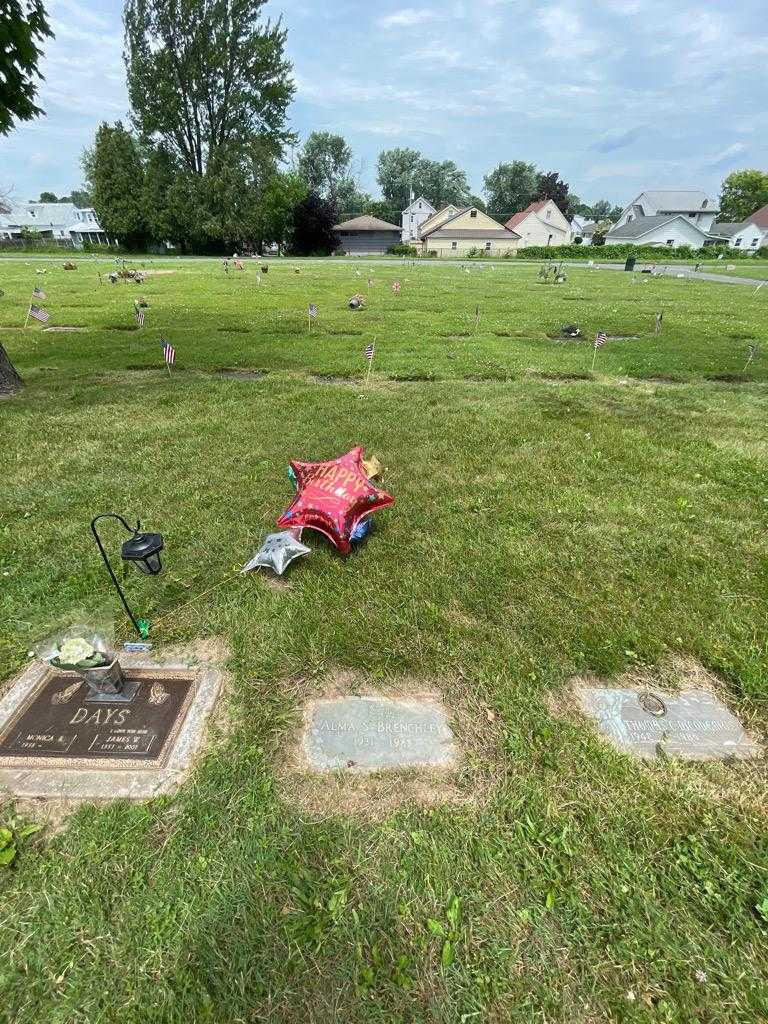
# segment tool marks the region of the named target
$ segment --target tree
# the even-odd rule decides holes
[[[422,156],[418,151],[408,148],[395,148],[380,152],[377,164],[377,181],[388,209],[401,213],[410,203],[412,189],[415,197],[419,197],[416,191],[416,171]]]
[[[538,174],[538,185],[535,200],[540,201],[549,199],[553,200],[564,216],[568,217],[568,198],[569,186],[559,178],[558,171]]]
[[[486,202],[480,197],[475,195],[470,195],[468,201],[468,205],[476,208],[482,212],[487,212]]]
[[[333,229],[336,211],[333,205],[315,192],[311,192],[297,203],[293,212],[293,224],[290,239],[290,251],[297,255],[328,255],[338,247],[339,240]]]
[[[516,160],[509,163],[500,163],[494,170],[484,177],[483,191],[486,197],[490,216],[503,223],[515,213],[522,211],[531,203],[536,195],[538,187],[537,171],[534,165],[520,160]]]
[[[80,208],[86,208],[92,206],[92,199],[90,193],[81,187],[80,189],[73,189],[71,192],[70,201],[76,206]]]
[[[143,196],[145,181],[144,169],[139,148],[134,138],[118,120],[114,126],[103,123],[98,128],[93,148],[84,152],[83,163],[93,200],[93,205],[102,227],[107,234],[117,236],[127,248],[142,248],[146,244],[148,228],[144,211]]]
[[[393,224],[398,224],[402,212],[395,209],[385,200],[372,200],[366,204],[362,212],[366,214]]]
[[[284,53],[286,34],[281,20],[261,22],[261,14],[267,0],[184,0],[180,7],[178,0],[126,0],[124,13],[125,53],[129,97],[134,125],[145,139],[160,140],[190,173],[203,176],[223,151],[230,153],[257,138],[269,144],[277,157],[295,137],[286,127],[287,108],[296,89],[290,77],[291,65]]]
[[[169,241],[183,244],[184,232],[182,224],[175,214],[174,207],[169,200],[173,197],[172,188],[179,172],[177,160],[161,142],[150,154],[145,167],[141,202],[148,231],[151,237],[157,241]]]
[[[34,103],[37,93],[37,79],[42,79],[38,67],[42,52],[37,44],[52,36],[45,9],[41,0],[4,0],[0,10],[0,136],[7,135],[11,130],[15,120],[30,121],[44,112]]]
[[[753,168],[732,172],[723,182],[720,200],[721,217],[725,222],[738,223],[747,219],[750,215],[768,204],[768,173]]]
[[[596,226],[593,234],[592,241],[592,246],[601,246],[605,245],[606,235],[613,225],[612,221],[604,220],[596,222]]]
[[[51,192],[45,191],[40,193],[39,202],[42,203],[57,203],[60,201],[55,194]]]
[[[417,196],[422,195],[438,210],[448,204],[468,205],[470,194],[466,173],[457,166],[454,161],[448,160],[442,162],[425,159],[420,159],[417,165],[415,174],[414,191]]]
[[[298,173],[293,172],[276,173],[265,186],[260,207],[260,223],[259,234],[262,245],[276,243],[280,248],[293,233],[295,212],[298,206],[307,196],[306,182]]]
[[[0,342],[0,395],[11,395],[15,394],[23,387],[23,383],[22,379],[11,362],[2,344]]]
[[[338,207],[340,190],[344,187],[346,194],[350,193],[350,185],[354,188],[355,184],[350,177],[350,167],[352,159],[352,150],[341,136],[322,131],[314,131],[309,135],[299,156],[297,167],[298,173],[305,179],[309,192],[315,192]]]

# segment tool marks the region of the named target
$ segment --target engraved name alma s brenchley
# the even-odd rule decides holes
[[[73,763],[106,761],[137,762],[148,768],[160,762],[177,723],[185,712],[193,681],[187,678],[142,679],[135,697],[130,704],[94,704],[87,701],[88,687],[71,682],[71,676],[53,672],[5,725],[0,736],[0,765],[19,764],[24,758],[39,766],[48,761]]]

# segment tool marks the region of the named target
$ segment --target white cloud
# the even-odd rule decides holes
[[[435,19],[437,15],[436,11],[428,8],[404,8],[378,19],[377,24],[380,28],[388,29],[402,27],[412,27]]]

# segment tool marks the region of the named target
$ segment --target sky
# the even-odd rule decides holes
[[[363,3],[358,0],[268,0],[265,11],[273,18],[283,15],[297,90],[290,112],[291,126],[303,140],[312,129],[340,132],[352,146],[362,188],[377,195],[376,159],[382,149],[408,145],[432,159],[452,159],[467,172],[474,192],[481,195],[483,177],[501,161],[525,159],[545,171],[557,170],[584,202],[606,199],[624,205],[646,188],[702,188],[717,197],[723,177],[735,168],[768,166],[768,41],[764,0],[445,0]],[[46,0],[56,39],[47,43],[39,101],[47,115],[0,139],[0,188],[11,186],[17,201],[36,199],[43,189],[64,195],[82,183],[80,157],[100,121],[127,120],[120,0]]]

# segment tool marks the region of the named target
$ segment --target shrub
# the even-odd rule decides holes
[[[411,257],[415,257],[418,255],[418,251],[416,247],[402,243],[398,243],[387,248],[387,253],[393,255],[397,255]]]

